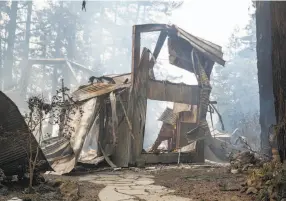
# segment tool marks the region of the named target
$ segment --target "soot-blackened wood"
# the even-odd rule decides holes
[[[167,37],[167,32],[165,31],[161,31],[159,36],[154,50],[153,55],[154,58],[157,59],[160,52],[162,48]]]
[[[271,155],[271,147],[269,141],[269,129],[273,123],[275,125],[275,115],[274,102],[272,77],[271,48],[271,32],[270,9],[270,1],[256,1],[256,26],[257,48],[257,57],[258,79],[259,88],[260,108],[260,118],[261,132],[260,136],[261,140],[261,150],[264,154]]]
[[[132,133],[135,139],[131,138],[131,143],[130,164],[135,164],[137,159],[139,159],[143,148],[144,131],[146,119],[147,97],[147,91],[150,61],[150,51],[144,48],[142,54],[140,62],[137,70],[133,73],[134,79],[134,83],[131,92],[129,102],[130,105],[128,114],[132,123]]]
[[[285,136],[285,128],[286,102],[285,104],[286,96],[286,56],[285,58],[286,52],[286,2],[270,1],[270,18],[271,22],[272,44],[272,61],[273,83],[273,88],[275,108],[277,127],[281,129],[276,129],[277,141],[280,158],[283,162],[285,159],[285,154],[286,150],[285,141],[286,143]]]
[[[131,75],[131,82],[133,85],[134,81],[134,76],[138,67],[138,66],[140,59],[140,51],[141,47],[140,42],[140,35],[141,35],[139,31],[137,31],[137,26],[135,25],[133,26],[132,39],[132,58]]]
[[[130,149],[129,144],[130,136],[128,122],[127,118],[125,115],[124,109],[126,112],[126,109],[127,111],[129,90],[124,91],[124,92],[117,96],[117,105],[116,110],[117,108],[118,122],[118,128],[116,133],[117,135],[117,140],[118,140],[114,151],[112,155],[112,160],[116,166],[120,167],[128,167],[129,159],[129,151]],[[108,135],[112,135],[111,133]]]
[[[168,82],[153,80],[150,79],[148,82],[147,95],[148,98],[153,100],[166,101],[171,102],[184,103],[194,105],[198,104],[198,99],[199,87],[196,85],[191,85],[179,84]]]

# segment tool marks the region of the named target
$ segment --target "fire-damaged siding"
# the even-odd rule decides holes
[[[28,147],[30,143],[29,142],[29,131],[28,127],[25,122],[23,117],[17,107],[10,98],[0,91],[0,167],[5,173],[7,175],[21,174],[25,170],[25,166],[27,163],[27,154],[29,151]],[[33,153],[35,153],[37,149],[38,144],[36,140],[32,134],[31,139]],[[46,160],[41,150],[39,152],[39,160]]]
[[[199,86],[195,85],[177,84],[166,81],[158,81],[149,79],[148,81],[147,94],[148,98],[154,100],[167,101],[181,103],[185,103],[194,105],[198,103]]]

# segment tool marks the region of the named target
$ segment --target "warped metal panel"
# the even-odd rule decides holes
[[[6,175],[17,174],[23,173],[28,163],[27,156],[27,152],[30,151],[29,148],[30,142],[31,142],[33,155],[37,150],[38,144],[34,136],[31,133],[31,141],[29,139],[30,132],[23,117],[14,102],[2,92],[0,91],[0,145],[0,168],[4,171]],[[39,147],[39,160],[47,160]]]
[[[223,57],[222,48],[219,46],[206,40],[200,38],[193,35],[174,25],[173,25],[177,30],[177,36],[189,42],[190,45],[201,53],[207,57],[211,60],[219,64],[224,66],[225,62],[222,57]]]
[[[130,86],[130,84],[117,84],[99,83],[93,83],[95,84],[88,85],[74,92],[72,95],[75,101],[81,101],[96,97],[106,94],[118,89],[125,88]]]
[[[173,102],[190,104],[191,105],[197,105],[198,101],[199,87],[195,85],[175,84],[170,82],[166,82],[154,80],[149,79],[148,83],[147,92],[147,96],[149,99],[156,100]]]
[[[174,125],[176,122],[178,115],[174,113],[173,114],[173,109],[167,107],[158,119],[158,120],[168,124]]]

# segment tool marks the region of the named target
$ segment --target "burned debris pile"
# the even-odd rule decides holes
[[[231,170],[232,173],[246,172],[249,168],[258,168],[262,166],[263,162],[263,161],[256,156],[255,155],[255,154],[249,151],[245,151],[234,154],[233,156],[230,156],[230,160]]]
[[[203,39],[193,36],[175,25],[155,24],[133,25],[132,69],[130,73],[119,75],[105,75],[99,78],[93,76],[92,71],[80,65],[65,59],[33,59],[28,61],[26,65],[41,64],[64,64],[67,68],[67,74],[71,75],[76,81],[74,67],[92,76],[89,83],[81,86],[71,94],[71,98],[76,102],[77,106],[73,111],[61,110],[62,116],[56,135],[42,142],[39,157],[48,162],[51,168],[59,174],[70,173],[79,163],[96,165],[103,161],[113,168],[156,163],[177,163],[179,157],[179,162],[204,162],[206,156],[212,155],[215,159],[222,153],[216,148],[220,146],[220,142],[216,142],[212,137],[206,119],[209,105],[214,102],[209,100],[211,90],[210,77],[214,64],[224,65],[221,47]],[[142,153],[146,119],[147,99],[174,102],[174,108],[167,111],[159,120],[164,122],[160,132],[151,152]],[[168,42],[169,60],[171,64],[195,74],[199,85],[190,85],[156,80],[153,69],[161,49],[167,38]],[[21,160],[25,159],[25,154],[20,151],[20,147],[12,148],[8,142],[7,146],[0,147],[0,165],[4,166],[3,170],[13,173],[24,164]],[[1,105],[1,114],[10,114],[7,104],[13,105],[12,112],[18,112],[15,116],[3,115],[1,125],[13,124],[13,128],[21,128],[28,132],[21,115],[11,100],[7,101]],[[153,52],[146,48],[141,48],[140,37],[142,33],[159,31],[160,33],[156,46]],[[153,153],[164,139],[169,140],[167,153],[157,154]],[[27,90],[28,77],[22,76],[21,94],[26,94]],[[66,87],[71,87],[68,81]],[[17,169],[12,170],[11,165]],[[70,131],[65,133],[66,129]],[[35,145],[38,145],[35,139]]]

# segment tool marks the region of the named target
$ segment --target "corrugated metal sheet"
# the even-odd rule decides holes
[[[115,90],[123,88],[130,87],[130,84],[118,84],[100,83],[93,83],[95,84],[88,85],[80,89],[79,89],[72,94],[72,98],[73,97],[75,101],[81,101],[86,100],[91,98],[100,96],[111,92]]]
[[[223,59],[222,47],[219,46],[211,42],[195,36],[176,26],[177,25],[172,25],[177,31],[177,36],[189,42],[190,45],[201,53],[207,57],[211,60],[219,64],[224,66],[225,62]]]
[[[2,92],[0,90],[0,124],[1,128],[0,133],[0,168],[4,170],[5,174],[9,175],[14,174],[21,173],[21,171],[25,171],[25,165],[27,165],[27,154],[29,143],[29,130],[23,117],[14,102]],[[31,140],[32,140],[33,153],[35,153],[37,149],[38,144],[33,135]],[[39,160],[46,160],[44,155],[40,149],[39,156]]]
[[[177,118],[177,114],[174,114],[172,109],[167,107],[160,117],[159,118],[158,120],[164,122],[168,124],[175,125]]]

